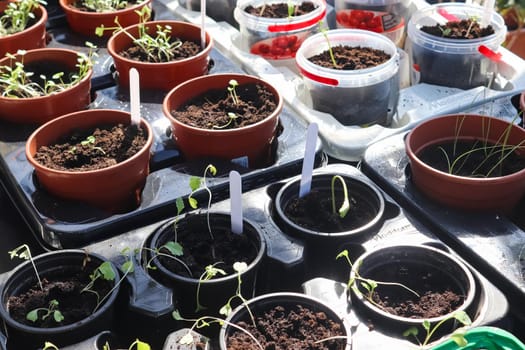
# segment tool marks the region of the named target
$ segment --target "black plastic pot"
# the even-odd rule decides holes
[[[196,297],[199,284],[199,277],[187,277],[172,272],[163,265],[157,257],[151,263],[157,268],[149,272],[161,283],[172,288],[178,309],[183,317],[188,318],[199,316],[196,312]],[[207,308],[201,314],[219,316],[218,311],[236,291],[238,283],[238,276],[234,273],[228,275],[201,282],[199,293],[200,304]],[[242,233],[247,235],[257,251],[257,256],[248,266],[247,270],[241,274],[242,286],[241,285],[242,294],[246,299],[254,296],[258,270],[262,264],[266,251],[266,243],[263,235],[258,226],[245,218]],[[205,213],[187,214],[177,222],[177,236],[191,235],[195,231],[207,231],[207,217]],[[173,220],[166,223],[152,233],[152,237],[148,245],[150,249],[155,249],[168,241],[173,240]],[[230,216],[225,213],[210,213],[210,225],[212,229],[230,228]]]
[[[281,306],[288,310],[292,309],[297,310],[299,305],[315,312],[324,312],[329,320],[339,323],[345,334],[347,343],[345,347],[346,350],[350,350],[351,334],[349,325],[338,314],[338,313],[329,306],[318,299],[303,294],[295,293],[281,292],[262,295],[248,301],[247,305],[242,305],[235,309],[229,316],[221,329],[219,337],[219,345],[221,350],[227,350],[227,337],[236,329],[230,325],[243,321],[248,323],[252,322],[247,308],[251,311],[256,319],[258,315],[262,315],[269,310],[277,306]]]
[[[452,291],[464,298],[460,306],[451,313],[426,319],[433,325],[446,318],[450,317],[455,311],[465,311],[473,320],[477,309],[476,290],[475,281],[471,272],[461,261],[449,254],[439,249],[424,245],[394,245],[367,252],[362,255],[354,262],[350,277],[355,279],[357,270],[361,277],[383,282],[394,282],[399,283],[419,293],[446,285],[450,285]],[[351,289],[351,300],[353,305],[362,316],[370,319],[375,327],[382,329],[387,333],[399,334],[412,327],[418,328],[420,336],[426,334],[422,326],[423,319],[398,316],[388,312],[370,302],[361,294]],[[379,285],[376,290],[383,298],[387,297],[392,301],[398,296],[409,292],[401,286],[393,286]],[[435,335],[443,335],[460,326],[452,319],[439,328]],[[365,288],[360,288],[361,293],[366,293]],[[360,281],[356,280],[356,284],[360,285]]]
[[[112,290],[104,303],[90,316],[73,324],[50,328],[40,328],[23,324],[10,317],[7,302],[10,296],[21,294],[36,284],[37,280],[31,262],[27,261],[14,269],[12,273],[0,291],[1,300],[0,305],[0,314],[5,322],[9,344],[16,344],[16,349],[34,349],[43,345],[46,340],[60,347],[76,343],[81,340],[89,338],[102,331],[113,327],[114,311],[114,306],[119,290],[119,286]],[[42,254],[33,259],[41,278],[50,278],[55,274],[59,273],[65,268],[78,272],[87,256],[97,265],[107,260],[99,255],[80,250],[63,250]],[[112,265],[116,276],[114,281],[115,285],[120,279],[118,270]]]

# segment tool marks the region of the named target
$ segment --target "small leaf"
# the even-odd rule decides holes
[[[217,170],[215,166],[211,164],[208,165],[208,170],[212,176],[215,176],[217,172]]]
[[[241,273],[242,273],[248,269],[248,267],[246,263],[244,262],[236,262],[233,264],[233,268],[236,272]]]
[[[176,320],[184,320],[184,319],[180,314],[179,310],[174,310],[172,313],[172,317]]]
[[[360,283],[362,287],[363,287],[369,292],[371,292],[372,291],[370,286],[369,284],[365,282],[362,282]]]
[[[128,260],[122,264],[121,267],[125,274],[126,273],[130,273],[134,272],[134,265],[132,260]]]
[[[178,197],[176,200],[177,215],[178,215],[183,211],[185,206],[182,197]]]
[[[472,322],[470,318],[466,312],[462,311],[458,311],[454,313],[453,317],[464,325],[467,326],[471,325]]]
[[[347,258],[349,257],[348,250],[344,249],[346,250],[341,251],[336,257],[336,259],[338,259],[342,257],[347,257]]]
[[[465,337],[465,333],[463,332],[455,332],[449,337],[460,347],[464,347],[468,345],[468,342]]]
[[[195,176],[191,176],[189,180],[189,184],[192,191],[194,191],[196,190],[201,186],[202,180],[200,177]]]
[[[64,320],[64,316],[63,315],[59,310],[55,310],[53,313],[53,317],[56,322],[59,323]]]
[[[27,313],[26,318],[28,320],[34,322],[38,319],[38,308]]]
[[[350,208],[349,202],[347,198],[346,197],[342,205],[339,209],[338,211],[340,218],[344,218],[347,214]]]
[[[416,327],[410,327],[401,334],[405,337],[413,336],[417,336],[418,334],[418,328]]]
[[[135,345],[137,350],[151,350],[151,348],[149,344],[141,341],[137,339],[136,339],[132,346]],[[130,349],[132,348],[131,346]]]
[[[192,334],[189,332],[188,331],[179,341],[179,343],[183,345],[190,345],[192,344],[194,340]]]
[[[192,197],[189,197],[188,200],[190,207],[193,207],[191,208],[196,209],[198,206],[198,201]]]
[[[183,248],[181,244],[177,242],[171,241],[167,241],[162,247],[167,249],[173,256],[182,256],[183,254]]]
[[[230,305],[231,304],[226,304],[220,308],[219,313],[222,315],[227,316],[231,313],[232,309]]]
[[[430,322],[428,320],[424,320],[422,323],[423,328],[428,331],[430,330],[430,326],[431,326]]]
[[[106,280],[114,280],[115,278],[115,272],[110,262],[109,261],[105,261],[97,268],[100,273],[101,273],[103,278]]]

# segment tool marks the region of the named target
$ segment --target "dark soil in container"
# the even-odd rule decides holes
[[[244,11],[252,15],[260,17],[271,18],[286,18],[290,16],[288,7],[288,3],[278,3],[274,4],[266,4],[262,6],[254,7],[250,5],[245,8]],[[294,4],[292,16],[295,17],[307,14],[315,10],[316,6],[311,2],[307,1],[295,6]]]
[[[144,62],[155,63],[176,61],[195,56],[202,50],[200,43],[192,41],[179,39],[180,38],[171,38],[171,43],[181,42],[181,45],[174,45],[169,51],[172,55],[172,59],[167,59],[165,53],[160,54],[156,52],[150,53],[147,52],[139,46],[132,46],[118,53],[123,57],[132,60]]]
[[[525,157],[519,155],[506,149],[502,151],[501,147],[493,148],[494,144],[484,142],[486,141],[479,140],[475,141],[457,141],[454,153],[454,142],[438,144],[426,147],[418,156],[422,161],[436,169],[444,172],[449,173],[449,167],[448,158],[451,164],[456,162],[451,172],[455,175],[467,177],[497,177],[511,174],[519,171],[525,168]],[[442,152],[446,152],[447,156]]]
[[[21,323],[31,326],[43,328],[48,328],[62,326],[75,323],[91,315],[94,311],[97,304],[97,295],[92,292],[81,292],[86,285],[91,281],[89,276],[99,266],[93,263],[87,263],[83,270],[81,265],[77,267],[68,266],[51,274],[45,276],[42,280],[43,290],[40,289],[38,283],[34,285],[27,291],[22,294],[15,296],[11,296],[8,300],[8,309],[11,317]],[[49,308],[51,300],[58,301],[57,309],[61,312],[64,318],[60,323],[56,322],[52,315],[42,319],[46,312],[42,311],[38,313],[39,317],[34,323],[26,318],[27,313],[37,308]],[[97,292],[101,299],[111,291],[114,282],[98,279],[95,283],[92,290]]]
[[[80,130],[58,141],[55,145],[44,146],[40,147],[34,158],[43,165],[49,168],[64,171],[87,171],[105,168],[121,162],[129,158],[141,150],[144,146],[146,142],[146,137],[143,130],[133,125],[126,125],[121,124],[114,126],[102,126],[98,128],[87,130]]]
[[[324,312],[314,312],[308,308],[297,305],[292,311],[282,306],[277,306],[267,312],[262,316],[256,317],[256,327],[250,322],[242,321],[236,324],[251,333],[260,342],[264,349],[283,350],[299,349],[340,350],[344,349],[347,343],[345,339],[329,340],[318,343],[316,341],[336,336],[344,336],[345,332],[340,323],[330,320]],[[261,350],[246,333],[239,331],[234,331],[226,339],[228,350]]]
[[[390,55],[381,50],[365,47],[355,47],[338,45],[331,48],[335,59],[336,65],[333,64],[329,51],[327,50],[317,55],[308,58],[309,61],[319,66],[332,69],[343,70],[355,70],[368,68],[377,66],[388,61],[391,57]]]
[[[431,26],[422,26],[420,30],[429,34],[440,37],[455,39],[473,39],[488,36],[494,34],[494,28],[490,25],[481,29],[480,23],[472,19],[464,19],[459,21],[450,21],[442,25],[438,24]]]
[[[369,202],[352,197],[349,198],[350,205],[350,209],[344,218],[340,218],[339,214],[333,212],[332,207],[331,194],[313,189],[310,193],[301,198],[295,198],[288,203],[284,209],[285,215],[292,221],[301,227],[315,231],[326,232],[340,232],[352,230],[363,226],[371,221],[377,214],[377,209],[372,206]],[[343,195],[336,192],[336,208],[337,210],[343,201]]]
[[[273,113],[277,107],[277,103],[272,92],[262,85],[256,84],[245,84],[236,87],[237,103],[235,103],[231,93],[227,90],[228,86],[223,89],[211,90],[193,99],[177,110],[171,110],[172,116],[181,122],[197,128],[217,130],[238,128],[253,124],[263,120]]]

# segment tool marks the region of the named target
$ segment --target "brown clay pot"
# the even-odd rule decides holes
[[[72,113],[53,120],[41,126],[28,139],[26,145],[26,157],[35,170],[39,185],[49,193],[60,198],[87,203],[112,213],[126,210],[138,204],[141,191],[145,183],[149,170],[150,149],[153,139],[153,132],[148,122],[143,119],[140,124],[147,134],[147,142],[142,150],[121,163],[103,169],[80,172],[54,170],[43,166],[33,158],[39,147],[52,144],[62,136],[68,135],[74,130],[90,128],[102,125],[122,123],[130,124],[130,113],[116,110],[95,109]]]
[[[517,30],[508,31],[506,36],[505,47],[520,57],[525,59],[525,28],[515,29]]]
[[[37,22],[21,32],[15,33],[4,37],[0,37],[0,58],[4,57],[6,53],[10,53],[15,54],[19,49],[28,50],[46,47],[46,28],[45,28],[48,16],[45,7],[41,5],[34,13]],[[11,1],[0,1],[0,14],[3,12],[10,2]]]
[[[188,81],[177,86],[168,93],[163,102],[163,113],[170,121],[174,140],[185,158],[190,160],[207,157],[229,160],[247,155],[250,168],[261,166],[270,155],[272,142],[276,135],[279,115],[283,106],[283,100],[276,88],[258,77],[248,75],[228,73],[230,74],[216,74],[199,77]],[[197,128],[180,122],[171,115],[171,110],[175,110],[193,98],[209,90],[226,88],[231,79],[235,79],[241,85],[251,83],[257,83],[266,86],[276,96],[277,106],[275,111],[265,119],[257,123],[242,128],[219,130]]]
[[[520,101],[519,99],[520,107],[520,115],[523,121],[524,119],[525,121],[525,91],[523,91],[520,96]],[[525,125],[524,126],[525,128]]]
[[[212,37],[206,32],[206,47],[195,56],[175,61],[160,63],[151,63],[132,60],[123,57],[119,53],[132,46],[132,39],[122,31],[114,34],[109,40],[107,46],[108,52],[113,58],[118,75],[119,86],[129,87],[129,70],[134,67],[139,72],[140,80],[140,88],[147,89],[169,90],[172,88],[185,81],[208,73],[209,61],[209,53],[212,47]],[[146,24],[148,34],[155,35],[157,25],[165,26],[168,25],[172,27],[171,32],[172,36],[182,39],[194,41],[200,43],[200,27],[189,23],[177,21],[153,21]],[[138,35],[139,25],[134,25],[123,29],[136,38]]]
[[[410,162],[412,181],[419,190],[432,199],[450,207],[469,210],[509,212],[518,203],[525,193],[525,168],[512,174],[498,177],[477,178],[452,175],[435,169],[423,162],[418,155],[424,148],[434,144],[454,140],[457,136],[455,134],[458,118],[464,118],[460,130],[459,139],[471,139],[486,140],[496,145],[501,136],[509,125],[506,121],[496,118],[478,115],[465,115],[459,114],[442,116],[425,121],[415,127],[407,136],[405,141],[406,151]],[[525,140],[525,130],[516,125],[512,125],[507,144],[516,146]],[[521,148],[517,153],[525,158],[525,149]],[[484,129],[486,134],[481,134]]]
[[[35,123],[40,124],[65,114],[85,109],[90,103],[90,97],[91,79],[92,71],[90,71],[78,84],[67,90],[54,94],[45,96],[30,98],[9,98],[0,96],[0,120],[4,120],[16,123]],[[77,63],[78,56],[76,52],[68,49],[52,48],[43,48],[28,51],[23,57],[23,61],[25,65],[36,62],[50,62],[57,67],[74,70]],[[6,57],[0,60],[0,66],[6,65],[12,66],[10,58]],[[22,60],[21,56],[17,56],[17,61]]]
[[[124,27],[130,26],[139,22],[140,18],[136,12],[145,6],[150,6],[151,0],[147,0],[124,9],[112,12],[90,12],[81,10],[75,7],[74,4],[77,0],[59,0],[60,5],[66,15],[66,19],[71,30],[82,35],[87,36],[94,37],[96,28],[102,25],[107,28],[116,26],[115,21],[115,17],[117,17],[120,24]],[[105,31],[104,36],[109,37],[113,33],[110,31]]]

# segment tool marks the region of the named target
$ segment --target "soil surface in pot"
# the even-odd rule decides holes
[[[87,291],[81,292],[91,281],[90,276],[99,265],[92,262],[88,262],[83,269],[79,263],[79,267],[65,266],[42,278],[43,291],[37,283],[28,290],[19,295],[9,297],[8,302],[8,309],[12,318],[21,323],[31,326],[43,328],[51,328],[71,324],[86,318],[93,313],[97,305],[97,294],[101,299],[111,291],[114,282],[105,280],[101,278],[97,279],[92,288],[92,292]],[[55,309],[60,311],[64,317],[63,321],[57,323],[52,315],[45,316],[47,312],[43,309],[49,309],[51,300],[56,300],[58,304]],[[44,308],[37,313],[39,317],[35,322],[29,321],[26,317],[29,312],[38,308]]]
[[[335,66],[331,58],[329,50],[324,51],[307,59],[318,66],[332,69],[343,70],[358,70],[377,66],[388,61],[392,56],[383,51],[367,47],[353,47],[345,45],[333,46],[332,51],[336,63]]]
[[[222,227],[213,227],[212,224],[213,240],[206,228],[198,227],[194,229],[191,227],[187,227],[184,232],[179,232],[178,237],[178,242],[183,246],[183,255],[177,258],[182,260],[193,273],[189,276],[188,271],[178,262],[174,259],[167,257],[159,257],[159,260],[162,265],[174,273],[185,277],[198,278],[204,273],[206,266],[213,265],[217,268],[224,270],[227,274],[231,274],[235,273],[232,266],[236,262],[244,262],[249,264],[254,261],[258,253],[257,247],[253,241],[245,234],[234,234],[228,228]],[[168,240],[174,237],[174,233],[162,237],[166,240],[158,242],[162,245],[166,244]],[[160,248],[162,253],[170,254],[166,248]],[[174,232],[171,228],[169,232]],[[216,277],[222,277],[221,274]]]
[[[293,5],[293,10],[289,10],[288,3],[282,3],[266,4],[262,6],[254,7],[250,5],[245,8],[244,11],[250,14],[258,17],[273,18],[282,18],[295,17],[307,14],[313,11],[317,8],[313,3],[309,1],[305,1],[298,5]]]
[[[372,206],[369,202],[353,197],[349,197],[350,209],[344,218],[341,218],[338,213],[333,212],[332,207],[331,194],[327,192],[312,189],[310,193],[300,198],[295,198],[289,201],[284,209],[284,213],[291,221],[304,228],[315,231],[324,232],[342,232],[352,230],[363,226],[370,222],[377,214],[377,209]],[[338,209],[343,201],[343,195],[336,192],[336,208]]]
[[[141,150],[146,143],[146,138],[144,130],[133,125],[127,125],[119,124],[115,126],[102,126],[98,128],[87,130],[80,130],[56,142],[56,144],[45,146],[41,146],[34,157],[41,165],[54,169],[64,171],[87,171],[105,168],[121,162],[129,158]]]
[[[422,26],[420,30],[431,35],[441,37],[455,39],[473,39],[488,36],[495,33],[493,27],[489,25],[483,28],[480,25],[480,23],[472,19],[464,19],[459,21],[450,21],[442,25],[438,24],[431,26]]]
[[[455,152],[454,149],[454,142],[443,143],[430,146],[422,150],[418,156],[422,161],[434,168],[450,174],[449,163],[454,164],[452,168],[452,174],[465,177],[496,177],[508,175],[519,171],[525,168],[525,156],[520,156],[516,152],[512,152],[512,146],[508,145],[511,149],[509,150],[498,147],[494,148],[494,144],[487,143],[484,141],[479,140],[475,142],[471,141],[459,141],[455,143]]]
[[[266,312],[261,316],[257,316],[255,321],[256,327],[250,322],[238,322],[237,325],[251,333],[260,342],[264,349],[280,350],[303,349],[341,350],[345,348],[347,342],[343,339],[323,341],[319,343],[314,342],[336,336],[345,336],[344,330],[340,323],[332,320],[323,312],[315,312],[306,307],[297,304],[293,311],[283,306],[277,306]],[[227,350],[258,350],[260,349],[246,333],[239,331],[235,331],[226,338]]]
[[[235,87],[235,94],[229,92],[227,85],[222,89],[210,90],[194,98],[178,109],[171,111],[172,116],[183,123],[197,128],[217,130],[238,128],[250,125],[263,120],[273,113],[277,107],[277,102],[273,93],[264,86],[259,84],[245,84]]]
[[[202,51],[200,43],[188,40],[181,39],[173,36],[170,40],[171,45],[167,52],[159,52],[159,50],[155,50],[152,52],[148,52],[141,47],[136,45],[134,45],[118,53],[123,57],[132,60],[151,63],[155,63],[176,61],[195,56]]]

